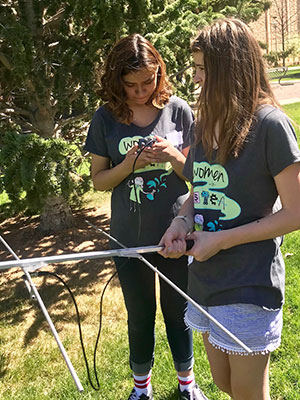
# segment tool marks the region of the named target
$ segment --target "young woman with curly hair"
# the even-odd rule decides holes
[[[188,189],[182,171],[190,145],[190,138],[193,125],[193,116],[190,108],[184,100],[172,95],[171,86],[167,77],[165,64],[160,55],[150,42],[137,33],[121,39],[113,48],[107,59],[104,73],[101,79],[101,97],[106,103],[97,110],[90,126],[85,147],[92,155],[92,179],[96,190],[113,190],[111,202],[111,234],[127,247],[151,245],[157,243],[165,230],[175,216],[188,195]],[[155,275],[144,263],[137,259],[124,260],[116,257],[115,261],[128,313],[128,327],[130,354],[130,365],[133,371],[135,385],[128,399],[152,399],[151,372],[154,359],[154,334],[156,309],[155,286]],[[195,383],[193,372],[193,356],[192,333],[184,321],[185,301],[176,291],[163,281],[160,281],[160,299],[167,335],[179,381],[179,399],[202,400],[206,398]],[[145,256],[151,263],[183,290],[187,289],[187,257],[183,256],[176,261],[166,260],[157,253]],[[147,139],[152,139],[151,145],[147,145]],[[142,149],[137,145],[142,142]]]

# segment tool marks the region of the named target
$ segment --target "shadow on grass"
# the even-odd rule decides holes
[[[0,225],[0,232],[3,237],[20,258],[37,257],[41,256],[109,249],[108,240],[100,233],[85,223],[85,219],[104,230],[109,232],[109,218],[107,214],[98,212],[94,209],[84,209],[74,213],[76,226],[59,232],[55,234],[42,234],[38,228],[39,221],[38,217],[26,218],[22,217],[10,219]],[[32,321],[24,337],[24,346],[28,345],[32,340],[38,336],[40,330],[49,327],[38,304],[35,300],[29,300],[30,297],[23,280],[21,269],[15,268],[7,271],[0,271],[0,320],[2,324],[17,325],[25,321],[30,310]],[[95,259],[76,262],[60,263],[49,265],[41,269],[57,273],[67,283],[75,297],[82,294],[95,297],[95,285],[103,282],[103,285],[108,281],[115,269],[113,262],[109,259]],[[76,315],[70,295],[61,282],[51,277],[45,277],[39,278],[32,278],[38,289],[40,295],[54,323],[63,322],[77,322]],[[0,261],[14,259],[4,246],[0,243]],[[109,286],[119,286],[118,279],[114,278]],[[85,316],[81,314],[81,322],[85,321]],[[34,310],[34,315],[32,318],[32,310]]]

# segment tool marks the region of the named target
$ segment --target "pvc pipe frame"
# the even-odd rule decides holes
[[[152,253],[161,250],[164,246],[145,246],[143,247],[127,248],[111,250],[89,252],[75,253],[41,257],[34,258],[20,259],[9,261],[0,262],[0,270],[16,267],[20,267],[27,270],[28,269],[31,273],[35,270],[45,266],[50,263],[55,263],[88,259],[112,257],[116,256],[121,257],[129,257],[136,258],[138,254],[147,253]]]
[[[233,340],[249,353],[253,351],[247,346],[197,303],[154,266],[140,254],[155,252],[161,250],[163,246],[149,246],[133,248],[127,248],[113,237],[101,229],[86,221],[86,223],[99,231],[124,249],[93,252],[76,253],[72,254],[25,259],[23,260],[18,257],[2,237],[0,234],[1,241],[14,257],[17,261],[0,262],[0,270],[16,267],[21,267],[25,275],[25,283],[30,293],[33,292],[47,321],[64,359],[79,392],[83,392],[83,387],[80,382],[75,370],[66,352],[44,304],[32,279],[29,270],[32,266],[34,271],[52,262],[63,262],[72,260],[76,260],[111,257],[113,256],[137,258],[144,263],[166,282],[183,297],[215,324]]]
[[[21,267],[25,275],[25,283],[31,295],[31,290],[35,297],[38,302],[41,309],[56,341],[60,351],[66,363],[72,377],[79,392],[83,392],[84,389],[69,358],[63,345],[59,337],[55,327],[45,306],[33,281],[32,281],[30,273],[26,269]],[[1,241],[14,257],[15,259],[19,261],[19,266],[22,262],[20,259],[15,253],[4,239],[0,236]]]
[[[226,328],[218,321],[213,317],[202,307],[183,291],[177,286],[168,278],[163,274],[147,260],[141,255],[137,254],[135,257],[139,259],[143,262],[156,273],[164,280],[175,290],[183,297],[192,304],[203,314],[221,329],[225,333],[245,350],[249,353],[252,353],[252,350]],[[101,232],[107,237],[112,240],[124,249],[129,250],[134,250],[132,249],[128,249],[122,244],[110,235],[106,233],[106,232],[90,223],[89,221],[85,220],[86,223]],[[163,246],[155,246],[161,248]],[[123,250],[118,250],[121,252]],[[155,250],[157,251],[161,249]],[[141,248],[136,248],[139,249]]]

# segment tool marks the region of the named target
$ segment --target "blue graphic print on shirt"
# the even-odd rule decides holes
[[[216,164],[210,164],[207,162],[198,162],[194,161],[193,166],[194,203],[195,210],[204,210],[218,211],[216,219],[216,213],[210,221],[204,220],[208,230],[213,231],[221,230],[222,226],[219,220],[231,220],[237,218],[241,212],[241,207],[237,202],[226,195],[223,190],[229,186],[229,179],[226,170],[222,165]]]
[[[135,174],[142,174],[148,172],[161,170],[165,171],[157,177],[150,178],[145,184],[143,177],[139,175],[132,178],[128,180],[127,185],[131,190],[129,195],[130,205],[130,210],[136,212],[136,205],[133,203],[137,203],[141,204],[142,200],[141,198],[141,194],[144,194],[147,199],[151,201],[155,200],[155,195],[160,192],[161,189],[167,189],[166,177],[171,174],[173,170],[170,162],[163,163],[153,163],[146,166],[135,171]],[[141,136],[137,135],[133,137],[124,137],[119,143],[118,147],[120,154],[124,155],[143,137]]]

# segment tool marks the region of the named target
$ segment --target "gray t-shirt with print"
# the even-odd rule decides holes
[[[188,195],[188,189],[186,183],[180,179],[172,169],[171,164],[169,162],[152,164],[144,168],[137,170],[121,182],[113,191],[111,201],[111,234],[127,247],[157,244]],[[84,148],[91,153],[110,159],[113,167],[122,162],[126,154],[139,139],[151,135],[157,135],[167,139],[180,150],[190,145],[190,136],[193,125],[193,115],[191,109],[185,101],[173,95],[169,102],[158,114],[154,121],[148,127],[140,127],[133,124],[128,125],[118,122],[105,105],[97,110],[92,120]]]
[[[213,161],[209,162],[205,156],[202,145],[192,146],[184,168],[184,174],[193,182],[194,198],[194,213],[202,215],[204,219],[203,229],[210,232],[228,229],[256,221],[274,212],[274,208],[278,195],[274,179],[283,169],[292,164],[300,161],[300,154],[293,128],[285,114],[270,106],[264,106],[257,114],[257,120],[250,132],[243,149],[238,158],[230,158],[223,166]],[[201,263],[194,261],[190,267],[189,280],[189,293],[199,304],[211,306],[238,303],[247,303],[259,305],[271,309],[276,309],[282,306],[284,299],[284,283],[285,275],[283,258],[280,251],[281,237],[273,239],[244,244],[220,252],[206,261]]]

